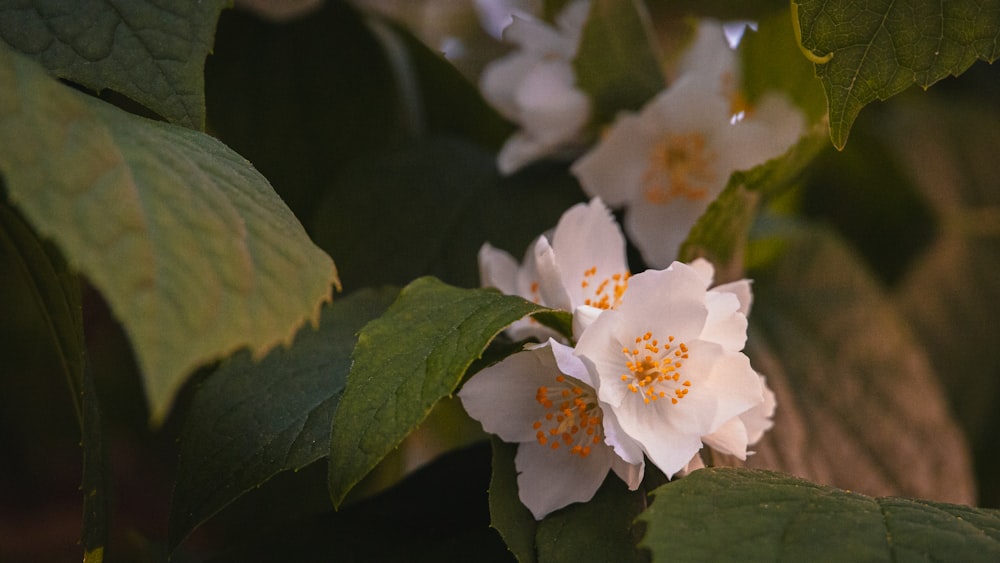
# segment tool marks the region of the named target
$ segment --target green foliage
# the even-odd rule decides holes
[[[86,358],[80,284],[77,276],[71,272],[56,249],[40,240],[20,215],[0,200],[0,256],[9,256],[19,275],[29,281],[28,286],[34,291],[33,296],[54,344],[55,351],[70,389],[80,428],[83,451],[83,472],[81,488],[83,495],[83,524],[81,538],[85,563],[101,563],[109,533],[109,493],[106,450],[99,402]]]
[[[816,80],[812,64],[802,58],[790,23],[790,15],[787,9],[777,11],[758,21],[758,31],[747,30],[740,44],[740,52],[742,60],[741,77],[745,95],[750,103],[758,101],[762,95],[768,92],[778,92],[789,97],[792,102],[804,112],[810,125],[820,122],[827,113],[826,100],[820,83]]]
[[[739,277],[745,243],[757,213],[758,202],[761,196],[776,196],[800,179],[804,171],[826,145],[818,128],[814,128],[784,155],[744,172],[737,172],[732,175],[726,188],[711,204],[692,229],[681,247],[679,255],[681,260],[689,261],[702,255],[719,266],[735,269],[727,277]]]
[[[102,292],[129,333],[142,371],[154,422],[163,420],[179,386],[195,367],[246,346],[259,353],[291,338],[298,326],[316,315],[319,303],[329,298],[331,283],[338,282],[332,261],[314,245],[266,181],[247,161],[204,133],[134,116],[59,84],[34,63],[3,48],[0,57],[0,170],[5,174],[9,196],[40,233],[53,238],[70,261]]]
[[[994,61],[1000,53],[1000,5],[991,0],[960,0],[936,3],[919,0],[871,2],[861,10],[850,0],[823,1],[817,0],[802,0],[791,3],[797,10],[797,19],[794,23],[800,32],[800,44],[805,55],[816,63],[816,74],[821,79],[828,98],[831,140],[839,150],[845,146],[851,127],[861,109],[874,100],[886,100],[914,84],[927,88],[942,78],[963,73],[977,60]]]
[[[598,123],[610,123],[618,112],[624,110],[637,110],[647,101],[664,88],[666,83],[662,70],[649,16],[643,3],[638,0],[593,0],[580,42],[579,50],[573,63],[577,76],[577,86],[592,98],[594,120]]]
[[[316,242],[336,258],[346,289],[383,284],[403,285],[422,275],[433,275],[458,286],[479,286],[477,254],[484,241],[520,257],[533,239],[556,224],[561,213],[582,198],[578,186],[559,169],[546,167],[533,169],[510,178],[501,178],[495,170],[493,154],[474,144],[457,138],[433,136],[358,160],[342,169],[337,181],[315,213],[315,223],[311,225]]]
[[[0,0],[0,385],[0,446],[12,459],[0,472],[0,521],[26,507],[46,515],[67,467],[82,467],[82,548],[84,560],[198,560],[408,560],[547,561],[1000,559],[1000,512],[941,503],[1000,505],[997,314],[1000,255],[994,150],[1000,143],[999,82],[974,61],[996,59],[1000,8],[995,0],[873,2],[593,0],[573,68],[595,111],[586,143],[595,142],[620,111],[637,110],[663,90],[697,17],[759,21],[740,46],[738,76],[720,76],[734,112],[775,93],[791,100],[806,116],[806,133],[783,156],[735,174],[690,232],[679,255],[714,261],[717,282],[753,277],[754,301],[746,353],[778,397],[774,424],[741,470],[709,468],[656,488],[666,480],[651,464],[637,492],[610,473],[591,501],[565,506],[537,522],[517,497],[516,446],[484,437],[453,395],[461,382],[524,347],[499,333],[525,315],[570,337],[573,316],[480,286],[476,255],[484,241],[518,256],[584,195],[566,164],[582,145],[504,177],[496,169],[496,153],[514,129],[479,95],[476,72],[506,46],[481,32],[472,3],[432,2],[368,4],[329,0],[290,20],[214,0]],[[843,147],[858,112],[872,101],[964,72],[962,80],[870,110],[846,152],[823,150]],[[73,402],[51,414],[48,370],[66,378]],[[70,457],[51,451],[45,432],[68,425]],[[136,430],[134,414],[149,404],[156,432]],[[26,554],[4,541],[0,559],[65,559]],[[540,16],[550,22],[568,1],[545,0]],[[348,295],[326,304],[338,282],[337,260]],[[733,458],[703,451],[709,464],[737,464]],[[162,517],[172,487],[168,529],[154,529]],[[214,362],[192,385],[183,386],[195,368]],[[126,348],[107,345],[127,334],[137,366]],[[138,372],[124,384],[108,372]]]
[[[495,436],[491,438],[492,450],[492,473],[489,491],[489,498],[491,526],[500,533],[511,552],[520,563],[534,563],[538,561],[535,545],[535,539],[538,528],[538,524],[531,513],[518,497],[516,478],[517,474],[514,462],[517,445],[503,442]]]
[[[654,504],[639,517],[649,528],[641,544],[652,552],[653,560],[714,561],[780,560],[811,561],[870,561],[935,560],[991,561],[1000,556],[1000,512],[956,505],[899,498],[875,498],[819,485],[775,472],[726,469],[705,469],[654,490]]]
[[[643,553],[635,548],[642,531],[632,523],[645,508],[645,488],[630,492],[618,477],[610,473],[591,501],[572,505],[554,512],[538,523],[519,499],[514,462],[517,446],[505,443],[493,438],[493,472],[490,487],[490,504],[491,524],[501,535],[520,563],[570,562],[584,560],[634,562],[647,560]]]
[[[328,455],[330,427],[346,381],[357,333],[366,323],[382,314],[396,297],[398,291],[386,289],[357,292],[323,309],[318,329],[303,328],[290,348],[275,350],[257,362],[245,351],[230,358],[200,387],[190,407],[180,439],[181,451],[171,510],[169,543],[174,547],[197,526],[247,492],[262,485],[280,472],[298,470]]]
[[[192,2],[184,0],[155,1],[145,0],[122,2],[111,0],[21,0],[0,4],[0,40],[18,51],[32,57],[54,75],[80,84],[96,91],[111,89],[129,97],[176,124],[200,130],[204,128],[205,114],[203,69],[205,58],[212,46],[216,21],[226,2],[222,0]]]
[[[329,477],[330,494],[335,506],[342,503],[347,492],[423,420],[437,402],[454,391],[471,362],[481,356],[489,343],[501,330],[526,315],[545,310],[518,297],[503,295],[493,290],[464,290],[449,286],[433,278],[420,278],[404,288],[397,300],[382,317],[368,324],[360,333],[343,397],[334,417],[330,446]]]
[[[991,476],[1000,475],[1000,454],[995,445],[1000,425],[1000,418],[995,401],[1000,394],[1000,349],[994,344],[1000,340],[1000,325],[994,321],[1000,313],[1000,287],[994,281],[1000,278],[1000,231],[997,210],[1000,203],[992,150],[1000,141],[1000,111],[992,104],[995,93],[985,89],[958,98],[935,90],[928,94],[901,99],[873,124],[897,138],[911,139],[907,144],[891,144],[891,155],[926,201],[937,229],[931,243],[916,258],[893,290],[894,301],[907,319],[939,374],[958,422],[962,425],[973,451],[979,487],[979,503],[983,506],[1000,506],[1000,485]],[[927,116],[923,119],[912,119],[913,114]]]
[[[753,272],[755,301],[751,319],[749,354],[756,368],[765,375],[779,397],[775,425],[747,463],[751,466],[780,470],[819,482],[876,495],[900,495],[971,504],[975,498],[975,485],[967,463],[968,449],[962,433],[950,415],[943,390],[924,351],[915,340],[904,319],[867,268],[839,240],[823,230],[805,229],[787,235],[783,255],[765,270]]]

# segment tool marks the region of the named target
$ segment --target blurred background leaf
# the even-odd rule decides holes
[[[747,466],[783,471],[809,480],[877,496],[894,495],[970,504],[976,500],[976,487],[967,441],[953,416],[944,391],[925,352],[890,299],[861,262],[837,238],[822,230],[805,229],[789,237],[783,255],[765,271],[750,272],[755,280],[748,355],[776,393],[778,406],[774,427],[754,449],[758,452],[748,459]]]

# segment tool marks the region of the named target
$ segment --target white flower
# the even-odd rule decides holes
[[[627,267],[624,236],[610,212],[598,197],[587,203],[576,204],[563,214],[551,235],[542,235],[532,244],[520,266],[512,256],[487,244],[482,247],[479,254],[481,279],[484,286],[495,287],[505,293],[516,295],[548,307],[574,312],[582,306],[588,309],[574,316],[575,334],[580,334],[588,319],[595,317],[598,310],[610,308],[620,301],[630,275]],[[511,326],[507,332],[514,340],[534,336],[543,341],[555,333],[528,318]]]
[[[589,9],[589,1],[578,0],[568,5],[558,16],[555,29],[543,22],[515,17],[502,36],[517,46],[516,51],[486,66],[480,81],[480,88],[485,98],[503,115],[517,124],[521,129],[508,139],[498,156],[498,167],[502,174],[511,174],[530,162],[577,144],[590,118],[590,98],[575,86],[575,75],[572,65]]]
[[[602,312],[580,337],[575,353],[583,359],[595,379],[599,398],[606,413],[611,411],[624,433],[640,444],[646,456],[670,478],[688,467],[704,442],[745,460],[749,428],[740,416],[765,402],[760,376],[751,368],[748,358],[741,352],[746,340],[747,319],[742,310],[750,305],[737,296],[746,284],[740,283],[723,289],[707,290],[712,278],[702,270],[677,262],[665,270],[650,270],[630,278],[628,291],[617,308]],[[621,446],[615,449],[624,459],[635,459]]]
[[[802,114],[778,95],[766,96],[754,107],[746,110],[735,88],[735,57],[727,47],[720,25],[700,27],[688,57],[679,62],[682,73],[670,87],[645,105],[639,114],[621,114],[598,145],[574,164],[572,171],[588,194],[601,197],[612,207],[626,207],[625,229],[650,267],[663,268],[676,258],[680,246],[697,220],[724,188],[733,172],[748,169],[784,153],[801,135],[804,125]],[[742,120],[732,118],[737,111],[744,111]]]
[[[519,498],[539,521],[551,512],[574,502],[584,502],[591,499],[611,469],[634,491],[642,480],[644,466],[640,448],[621,433],[612,414],[601,408],[594,388],[595,382],[585,366],[570,348],[551,340],[529,350],[517,353],[473,376],[458,394],[467,412],[481,423],[485,431],[496,434],[505,441],[519,444],[515,458]],[[616,448],[637,453],[638,462],[630,464],[614,453],[612,446],[620,440],[630,441]]]

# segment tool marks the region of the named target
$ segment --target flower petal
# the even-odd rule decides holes
[[[720,344],[728,351],[737,352],[743,349],[746,343],[748,323],[745,315],[741,311],[741,304],[739,299],[735,294],[727,292],[708,291],[705,298],[708,314],[705,325],[701,335],[702,339]]]
[[[703,437],[703,442],[719,452],[737,457],[738,459],[745,460],[747,454],[746,450],[748,443],[747,430],[740,417],[735,417],[722,425],[715,431]]]
[[[546,366],[542,360],[544,354],[552,355],[549,349],[539,351],[531,350],[516,353],[493,365],[482,370],[466,382],[458,394],[463,406],[470,416],[481,423],[485,431],[496,434],[506,442],[526,442],[535,440],[536,431],[532,426],[533,421],[542,419],[546,411],[535,399],[538,388],[546,376],[558,375],[551,366]]]
[[[591,499],[604,480],[611,466],[611,449],[606,447],[595,447],[587,457],[569,454],[565,449],[554,450],[535,442],[527,442],[519,445],[515,460],[515,465],[519,473],[517,478],[519,497],[524,505],[529,509],[537,520],[541,520],[551,512],[575,502],[585,502]]]

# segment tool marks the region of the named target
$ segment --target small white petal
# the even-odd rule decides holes
[[[606,310],[584,305],[576,308],[573,313],[573,336],[577,341],[581,337],[584,331]]]
[[[590,102],[588,96],[574,86],[575,76],[569,62],[560,60],[544,60],[537,63],[525,76],[515,92],[515,100],[519,110],[518,121],[524,130],[541,144],[555,146],[564,141],[575,137],[586,124],[589,118]]]
[[[748,443],[747,430],[740,417],[735,417],[722,425],[715,431],[703,437],[703,442],[719,452],[737,457],[738,459],[745,460],[747,454],[746,450]]]
[[[550,338],[543,346],[547,345],[550,349],[555,368],[562,373],[575,379],[583,383],[592,388],[596,389],[597,381],[589,371],[583,361],[575,355],[572,347],[560,343]]]
[[[734,294],[728,292],[708,291],[705,300],[709,313],[700,338],[722,345],[728,351],[737,352],[743,349],[746,343],[748,323],[745,315],[740,311],[741,305],[739,298]]]
[[[752,281],[747,279],[743,279],[714,287],[711,291],[730,293],[736,296],[740,304],[739,312],[748,317],[753,301],[752,289],[751,288]]]
[[[563,282],[564,276],[559,266],[555,250],[550,244],[547,237],[542,236],[536,241],[533,252],[539,275],[539,289],[543,304],[549,307],[566,311],[573,311],[572,303]]]
[[[481,283],[483,287],[494,287],[503,293],[515,295],[519,294],[518,279],[519,264],[508,252],[494,247],[488,243],[484,243],[478,254],[478,260]]]
[[[697,258],[689,264],[705,281],[705,289],[708,289],[711,285],[714,279],[714,267],[711,262],[703,258]]]
[[[741,415],[740,417],[746,427],[748,438],[748,444],[752,445],[758,442],[762,438],[764,433],[774,425],[773,418],[776,408],[776,397],[774,393],[767,385],[764,376],[760,376],[760,380],[763,393],[763,401],[759,404]]]
[[[605,432],[605,443],[611,447],[617,455],[615,457],[621,459],[625,464],[637,466],[640,480],[644,464],[644,456],[642,447],[640,443],[624,432],[614,413],[614,409],[602,404],[604,434]],[[633,489],[634,480],[622,478]],[[634,477],[634,473],[628,473]]]
[[[677,473],[677,476],[685,476],[696,470],[705,468],[704,462],[699,452],[688,462],[684,468]]]
[[[594,447],[589,456],[583,457],[569,454],[565,449],[553,450],[536,442],[527,442],[519,445],[515,460],[515,465],[519,473],[517,478],[519,498],[539,521],[552,512],[573,503],[589,501],[603,482],[611,466],[611,450],[605,447]]]
[[[736,21],[723,23],[723,30],[728,44],[731,49],[736,49],[739,45],[745,33],[747,28],[757,32],[758,26],[757,22],[749,20],[740,20]]]

